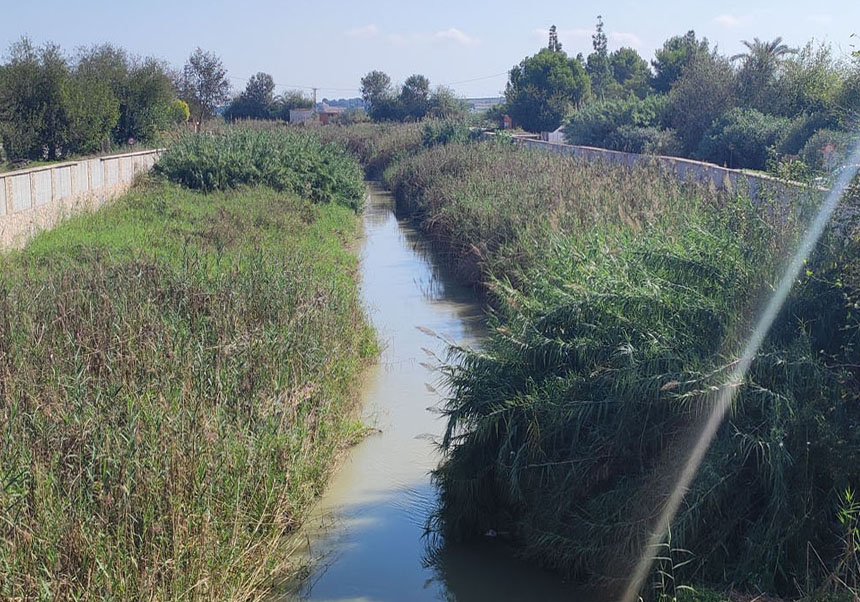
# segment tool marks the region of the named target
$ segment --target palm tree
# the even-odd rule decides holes
[[[763,110],[768,105],[779,64],[784,57],[797,53],[797,49],[792,48],[782,43],[782,37],[778,37],[771,41],[763,41],[756,37],[752,42],[742,40],[748,52],[737,54],[731,57],[732,61],[742,60],[743,64],[738,74],[738,81],[740,97],[744,105]]]
[[[782,43],[784,39],[780,36],[771,41],[762,41],[755,37],[752,42],[742,40],[742,43],[747,47],[748,52],[737,54],[731,57],[731,61],[740,60],[758,60],[766,64],[776,63],[782,58],[788,55],[797,53],[797,49],[792,48]]]

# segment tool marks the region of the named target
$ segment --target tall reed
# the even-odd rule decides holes
[[[333,459],[358,432],[352,410],[357,373],[374,350],[374,340],[362,314],[356,283],[356,258],[344,247],[355,235],[357,221],[352,210],[335,204],[316,205],[291,193],[260,188],[204,195],[169,184],[149,183],[96,213],[81,216],[37,237],[26,249],[0,258],[0,598],[11,600],[246,600],[260,597],[272,575],[291,568],[284,534],[295,528],[327,478]]]
[[[758,304],[766,298],[816,204],[813,197],[790,206],[766,198],[754,204],[742,192],[732,196],[680,181],[656,167],[621,168],[492,143],[439,145],[390,163],[384,177],[402,207],[447,248],[464,276],[492,293],[491,334],[481,351],[455,347],[445,373],[454,390],[445,408],[449,428],[442,446],[447,456],[434,477],[442,492],[442,507],[435,525],[450,538],[477,536],[491,529],[509,536],[524,556],[574,576],[602,582],[625,579],[702,416],[706,414],[708,394],[731,369]],[[787,594],[828,584],[840,565],[845,539],[837,510],[846,490],[860,486],[860,313],[860,197],[855,190],[814,255],[741,388],[732,415],[720,432],[673,528],[673,544],[692,552],[677,578]]]

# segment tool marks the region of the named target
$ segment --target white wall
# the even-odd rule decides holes
[[[0,249],[21,246],[36,232],[51,227],[64,217],[86,208],[94,208],[128,189],[136,175],[149,170],[157,160],[160,150],[149,150],[63,163],[0,174]]]

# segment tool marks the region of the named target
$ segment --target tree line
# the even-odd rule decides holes
[[[744,41],[745,53],[725,57],[705,38],[698,38],[693,30],[666,40],[649,63],[633,48],[620,48],[610,52],[602,18],[598,17],[590,55],[567,56],[552,26],[548,45],[510,69],[504,104],[494,108],[489,116],[498,119],[504,113],[529,132],[552,131],[563,125],[568,142],[626,151],[679,155],[736,167],[798,171],[828,169],[850,140],[849,127],[860,110],[860,59],[855,51],[850,57],[837,57],[828,45],[809,43],[801,48],[790,48],[781,39]]]
[[[369,117],[375,121],[419,121],[425,117],[438,118],[463,118],[469,113],[465,102],[457,97],[451,89],[441,85],[431,90],[431,83],[426,76],[419,74],[410,75],[399,88],[394,86],[390,77],[382,71],[375,70],[366,74],[361,80],[361,93],[366,105]]]
[[[53,42],[38,46],[24,36],[9,48],[6,60],[0,66],[0,161],[58,160],[73,156],[101,152],[131,144],[154,143],[163,132],[190,121],[195,127],[212,118],[232,97],[230,81],[222,61],[216,54],[197,48],[179,70],[154,57],[138,57],[115,45],[104,44],[83,48],[70,55]],[[274,82],[269,74],[260,73],[252,77],[244,91],[232,99],[225,112],[226,118],[288,118],[290,108],[311,106],[312,102],[299,92],[291,91],[279,96],[274,95]]]

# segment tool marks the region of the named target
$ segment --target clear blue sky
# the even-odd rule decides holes
[[[506,79],[504,72],[546,43],[546,28],[555,23],[567,53],[588,52],[596,15],[602,13],[611,48],[632,46],[649,60],[665,38],[691,29],[717,43],[722,51],[731,54],[741,51],[740,39],[784,37],[788,44],[798,46],[812,38],[831,42],[838,51],[847,53],[860,34],[860,1],[724,1],[716,3],[681,0],[657,2],[630,0],[596,2],[523,0],[480,3],[445,0],[418,3],[384,0],[285,2],[274,0],[154,0],[144,1],[100,0],[0,0],[0,47],[5,48],[25,33],[37,42],[54,41],[70,51],[79,46],[108,41],[124,46],[136,54],[158,56],[179,67],[197,45],[220,54],[236,88],[245,87],[243,79],[258,71],[270,72],[279,85],[320,87],[319,97],[355,97],[361,75],[372,69],[383,69],[397,82],[416,72],[427,75],[433,84],[450,84],[462,96],[490,96],[502,92]]]

